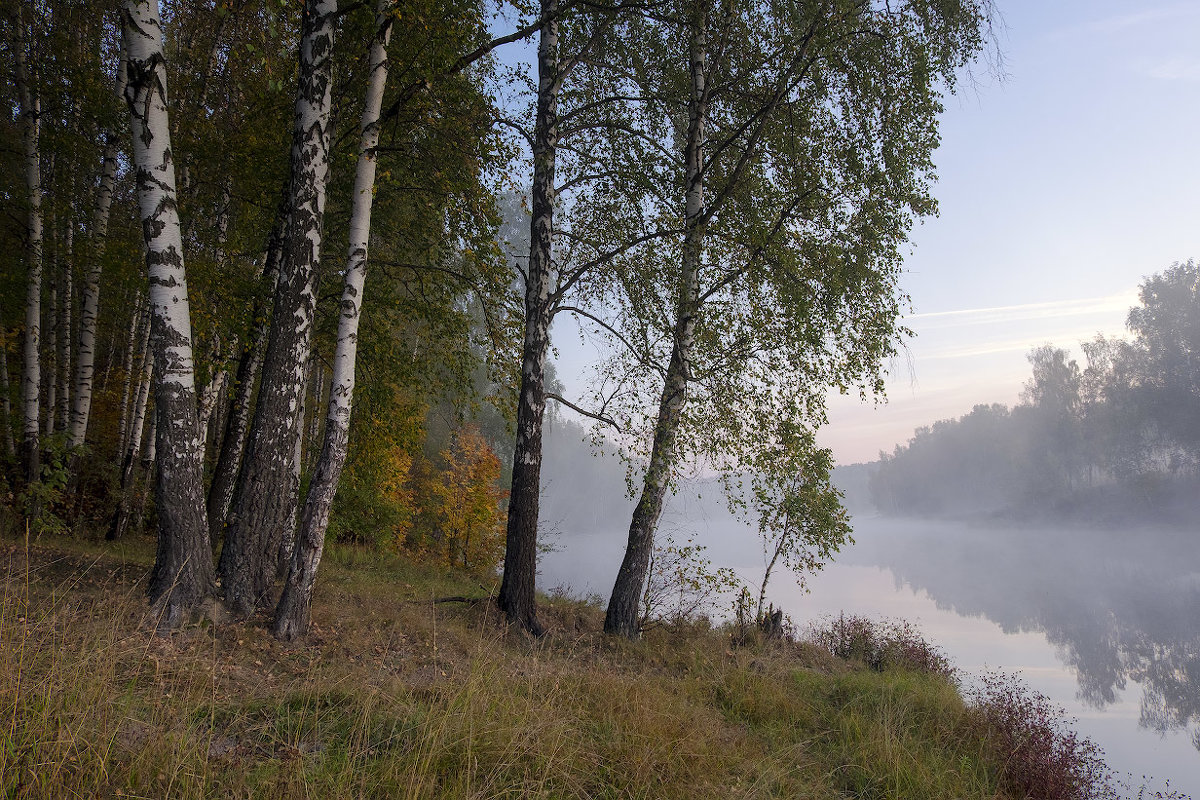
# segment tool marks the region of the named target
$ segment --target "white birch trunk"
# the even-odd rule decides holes
[[[376,19],[377,32],[369,54],[369,80],[360,127],[360,142],[353,194],[349,245],[327,417],[321,452],[304,507],[286,583],[277,608],[273,632],[281,639],[290,640],[302,635],[308,630],[312,596],[333,500],[346,456],[355,377],[357,339],[367,264],[379,136],[379,117],[387,76],[387,49],[393,21],[390,0],[379,0]]]
[[[74,453],[84,446],[89,421],[93,390],[96,338],[103,257],[107,243],[107,232],[117,167],[118,139],[115,131],[108,131],[97,194],[87,258],[88,265],[82,296],[76,366],[68,445]],[[123,99],[126,83],[127,65],[123,53],[116,74],[115,88],[117,96]],[[133,367],[130,362],[127,366],[125,399],[122,404],[128,403],[129,370]],[[131,329],[130,342],[131,354],[135,333]],[[136,307],[140,307],[140,296]]]
[[[57,381],[58,385],[57,430],[66,430],[69,422],[70,410],[70,390],[72,345],[71,347],[74,297],[73,269],[74,247],[74,222],[72,218],[68,218],[65,232],[58,311],[57,358]]]
[[[152,361],[149,350],[150,332],[149,309],[142,309],[135,316],[135,330],[141,320],[142,336],[138,343],[140,356],[138,376],[133,397],[133,404],[129,411],[129,425],[121,439],[121,487],[116,511],[106,536],[109,541],[122,539],[129,526],[136,485],[136,469],[142,445],[144,429],[152,381]],[[133,347],[131,342],[129,363],[133,362]]]
[[[686,402],[687,389],[691,379],[695,324],[698,313],[699,271],[704,245],[704,154],[708,93],[706,81],[707,63],[707,19],[703,12],[691,31],[690,68],[692,82],[689,105],[689,125],[685,149],[685,233],[678,293],[672,352],[663,388],[650,457],[641,494],[630,524],[627,547],[607,609],[604,629],[606,633],[635,638],[639,635],[638,605],[646,583],[656,530],[674,464],[676,436]]]
[[[144,306],[140,289],[136,295],[125,356],[123,367],[124,374],[121,407],[118,434],[119,447],[118,452],[124,453],[128,443],[127,437],[132,410],[131,402],[136,401],[136,394],[139,384],[135,383],[134,375],[139,351],[144,355],[149,341],[142,341],[138,335],[140,330],[148,330],[148,321],[144,321],[147,311]],[[136,374],[141,375],[140,368]]]
[[[140,451],[152,382],[152,356],[149,349],[150,343],[151,328],[148,318],[143,321],[143,330],[139,348],[140,356],[137,389],[131,413],[131,423],[125,443],[125,451],[135,460]]]
[[[324,402],[325,377],[323,365],[315,362],[310,368],[312,392],[312,412],[308,427],[307,438],[308,445],[304,464],[310,473],[314,468],[320,449],[322,427],[321,422],[322,416],[321,412]]]
[[[19,17],[16,24],[20,27],[15,55],[18,89],[20,95],[24,145],[24,160],[28,209],[27,238],[27,285],[22,384],[23,412],[23,454],[26,480],[30,485],[40,479],[40,450],[39,427],[41,372],[40,350],[41,340],[41,306],[43,255],[43,229],[40,151],[40,99],[35,95],[26,61],[25,22]]]
[[[281,538],[296,510],[297,498],[291,490],[291,473],[306,363],[309,356],[315,308],[315,281],[319,263],[329,157],[333,46],[337,0],[312,0],[304,5],[291,160],[289,219],[257,406],[238,485],[235,512],[228,527],[219,569],[226,601],[235,613],[246,616],[268,601],[268,594],[275,575]]]
[[[211,377],[200,396],[198,426],[207,448],[210,421],[214,411],[220,401],[228,376],[225,359],[222,354],[222,344],[219,332],[214,335],[211,353]],[[227,261],[226,254],[231,194],[228,178],[223,185],[221,199],[217,217],[217,237],[215,258],[218,274],[222,274]]]
[[[41,370],[43,382],[43,395],[45,399],[45,406],[42,418],[44,436],[49,438],[54,432],[54,426],[57,409],[57,385],[55,380],[58,348],[57,343],[57,311],[58,299],[56,270],[58,252],[52,247],[47,271],[44,264],[44,280],[48,278],[49,282],[47,302],[43,304],[45,313],[42,328],[45,335],[42,351],[43,361]],[[54,218],[51,214],[49,229],[54,231]]]
[[[165,62],[157,0],[123,0],[122,9],[124,42],[128,61],[128,83],[126,95],[131,115],[137,193],[147,252],[155,361],[155,393],[157,444],[159,467],[156,494],[158,513],[158,548],[148,590],[152,604],[160,615],[160,628],[173,628],[214,589],[214,577],[209,549],[202,482],[203,443],[197,432],[196,402],[190,314],[175,187],[175,172],[170,143]]]

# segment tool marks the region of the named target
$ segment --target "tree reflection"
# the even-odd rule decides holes
[[[846,559],[890,568],[899,583],[927,592],[939,607],[964,615],[983,615],[1007,632],[1042,631],[1078,677],[1078,698],[1098,708],[1114,702],[1131,679],[1142,686],[1140,725],[1161,732],[1191,728],[1195,745],[1200,749],[1200,624],[1200,544],[1179,531],[1153,530],[1119,532],[1070,529],[1031,529],[1019,530],[952,527],[937,522],[921,528],[905,528],[884,540],[851,550]]]

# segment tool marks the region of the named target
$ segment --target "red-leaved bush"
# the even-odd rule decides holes
[[[1119,797],[1112,772],[1105,762],[1103,750],[1086,737],[1082,737],[1068,727],[1064,709],[1053,704],[1048,698],[1025,685],[1017,676],[1000,672],[988,672],[978,679],[978,685],[967,693],[981,724],[986,726],[985,734],[1003,765],[1001,779],[1006,788],[1025,800],[1087,800]]]

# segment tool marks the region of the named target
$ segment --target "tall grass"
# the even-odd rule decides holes
[[[0,617],[0,794],[6,797],[479,798],[530,797],[579,798],[999,798],[1023,796],[1005,785],[992,734],[943,672],[885,660],[869,670],[804,641],[733,648],[727,634],[700,626],[663,628],[640,642],[612,642],[599,635],[602,610],[567,598],[547,599],[542,607],[550,635],[535,641],[507,630],[489,603],[432,603],[445,594],[484,596],[486,587],[388,559],[363,559],[357,551],[333,551],[317,598],[314,634],[300,645],[281,645],[269,637],[263,620],[229,622],[215,608],[172,637],[154,637],[143,617],[143,565],[61,549],[28,548],[22,543],[3,550],[3,606]]]

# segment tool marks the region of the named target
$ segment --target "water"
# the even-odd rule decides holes
[[[1109,766],[1139,786],[1143,775],[1154,776],[1148,787],[1158,789],[1169,779],[1171,789],[1200,796],[1200,537],[1160,531],[1100,531],[1048,528],[1019,529],[860,518],[855,521],[855,542],[822,572],[809,578],[807,594],[786,573],[772,576],[767,596],[799,624],[842,612],[912,621],[963,670],[975,674],[994,668],[1020,673],[1025,682],[1068,710],[1077,730],[1104,748]],[[559,550],[544,557],[540,586],[567,586],[576,594],[595,592],[606,597],[620,560],[628,516],[620,503],[607,514],[573,525],[569,512],[560,521]],[[665,517],[663,529],[680,541],[693,535],[716,564],[734,567],[749,584],[756,587],[765,567],[755,530],[709,504],[683,501]]]

